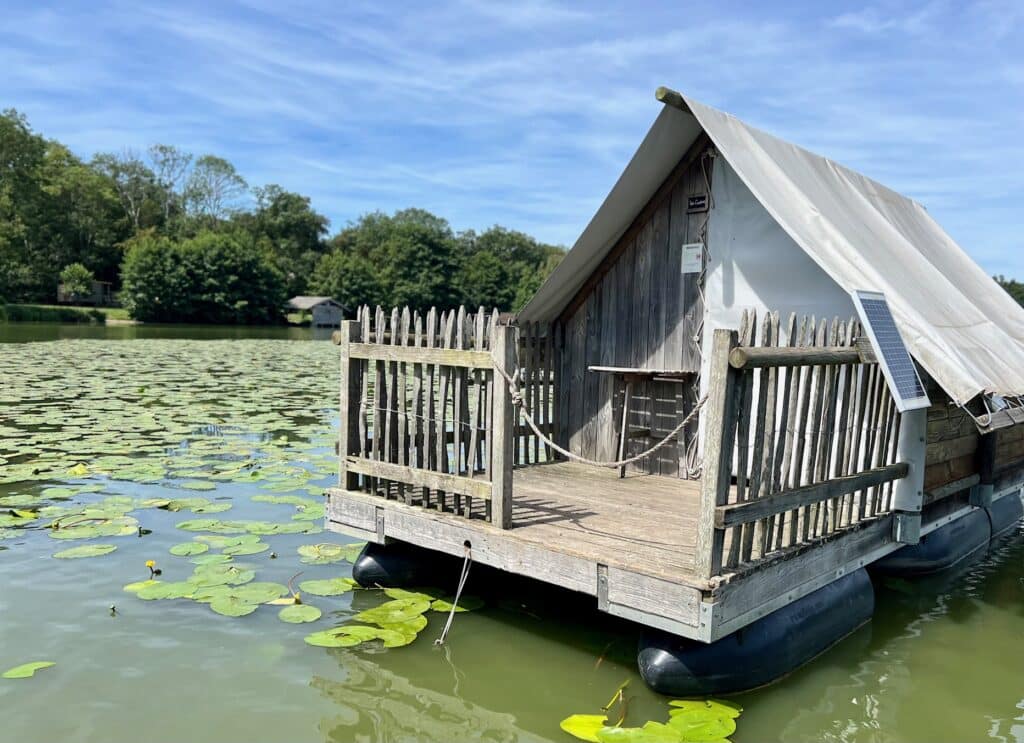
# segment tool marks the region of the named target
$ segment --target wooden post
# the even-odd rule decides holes
[[[352,451],[353,446],[359,439],[359,430],[358,409],[353,406],[360,397],[361,381],[358,369],[353,373],[349,351],[350,344],[360,342],[361,336],[359,321],[343,321],[336,337],[340,352],[340,419],[338,448],[339,460],[339,487],[350,490],[357,490],[356,475],[350,475],[347,470],[347,455],[357,452]]]
[[[496,323],[492,328],[491,348],[495,366],[494,377],[494,393],[491,400],[492,408],[490,440],[492,495],[492,524],[503,529],[510,529],[512,521],[512,507],[515,424],[516,414],[507,383],[496,368],[501,368],[510,376],[516,373],[518,366],[518,328],[513,325],[501,325]]]
[[[721,571],[725,531],[714,527],[717,506],[726,504],[731,485],[732,465],[736,419],[736,390],[739,373],[730,366],[729,354],[738,344],[738,332],[719,328],[714,332],[709,367],[708,397],[704,410],[706,414],[703,432],[703,464],[701,486],[701,497],[696,540],[695,571],[698,577],[711,578]]]
[[[986,507],[991,506],[994,488],[994,476],[997,432],[993,431],[980,436],[975,456],[975,463],[980,482],[971,487],[969,504],[978,507]]]

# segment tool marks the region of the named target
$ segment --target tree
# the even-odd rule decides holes
[[[1018,281],[1013,279],[1008,279],[1004,276],[998,275],[993,277],[996,282],[1019,304],[1024,305],[1024,283]]]
[[[133,231],[137,232],[144,227],[153,225],[154,220],[146,218],[154,216],[151,212],[158,210],[158,205],[161,200],[158,196],[158,187],[154,173],[145,164],[136,152],[126,148],[121,154],[99,153],[93,159],[93,166],[100,172],[108,176],[113,182],[125,213],[130,221]]]
[[[132,317],[145,321],[211,323],[272,323],[281,321],[285,296],[283,279],[270,260],[266,245],[241,232],[216,232],[205,229],[193,238],[179,241],[147,232],[134,238],[128,248],[122,272],[123,278],[122,300]]]
[[[471,231],[460,234],[460,268],[456,281],[462,301],[471,305],[481,305],[508,310],[517,310],[525,304],[562,258],[565,252],[558,247],[541,243],[524,233],[495,226],[478,235]]]
[[[310,289],[317,295],[330,296],[349,308],[355,308],[364,304],[373,305],[388,303],[388,299],[384,294],[378,275],[378,270],[368,259],[354,253],[337,250],[321,257],[317,264],[310,282]]]
[[[160,189],[162,213],[164,224],[168,223],[174,214],[184,209],[184,187],[193,156],[171,145],[155,144],[148,149],[149,156],[156,182]]]
[[[265,237],[269,241],[275,264],[285,277],[288,294],[293,295],[303,294],[308,291],[311,279],[318,262],[327,250],[323,240],[329,223],[327,218],[312,209],[309,198],[286,190],[275,184],[255,188],[256,212],[236,215],[236,222],[245,229],[255,235]]]
[[[10,300],[24,299],[35,287],[32,265],[35,227],[39,220],[38,213],[46,197],[40,182],[40,172],[45,154],[46,142],[42,137],[33,132],[26,118],[13,109],[9,109],[0,114],[0,295]]]
[[[214,224],[227,217],[237,202],[246,191],[247,185],[231,163],[224,159],[213,155],[204,155],[197,160],[193,169],[188,178],[184,194],[186,209],[189,215]]]
[[[73,263],[66,266],[60,273],[60,280],[67,294],[78,297],[87,297],[91,295],[94,278],[93,274],[90,270],[80,263]]]

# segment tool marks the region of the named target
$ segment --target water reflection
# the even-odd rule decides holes
[[[976,740],[1024,741],[1021,671],[1024,667],[1024,585],[1020,574],[1024,558],[1024,538],[1019,532],[971,561],[932,577],[914,581],[889,578],[876,581],[876,612],[872,621],[870,641],[860,651],[843,644],[781,684],[748,697],[747,725],[757,723],[780,729],[779,741],[948,741],[957,743]],[[769,711],[773,705],[785,705],[791,709],[788,721]],[[800,710],[799,699],[809,704]]]
[[[512,714],[494,711],[452,695],[418,686],[408,679],[373,663],[373,656],[361,657],[352,652],[335,651],[344,680],[334,680],[315,675],[309,684],[336,705],[334,714],[321,719],[319,728],[326,742],[347,743],[354,740],[395,741],[416,741],[424,743],[447,743],[469,740],[503,743],[539,741],[548,740],[520,727]]]

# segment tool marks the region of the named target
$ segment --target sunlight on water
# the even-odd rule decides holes
[[[482,588],[488,605],[479,611],[458,615],[446,649],[432,646],[444,619],[436,613],[413,645],[384,651],[377,642],[347,650],[306,646],[303,636],[350,620],[354,613],[381,603],[378,592],[304,598],[325,611],[323,619],[308,625],[284,624],[269,605],[246,617],[228,618],[190,600],[142,601],[120,587],[149,577],[145,562],[154,558],[168,580],[184,580],[195,566],[167,550],[198,535],[175,527],[187,519],[306,524],[312,533],[268,534],[269,551],[233,559],[256,570],[256,580],[284,583],[301,569],[303,581],[349,574],[350,564],[300,564],[299,545],[352,540],[316,530],[320,522],[295,522],[292,506],[251,500],[257,493],[311,498],[332,481],[336,393],[336,350],[328,343],[252,338],[232,329],[229,341],[173,340],[171,331],[125,341],[119,329],[92,328],[86,339],[0,346],[0,498],[15,498],[18,510],[77,506],[109,499],[203,499],[232,508],[206,516],[147,507],[130,512],[152,534],[104,537],[86,541],[52,539],[44,519],[0,532],[0,670],[36,659],[58,663],[29,680],[0,680],[1,742],[26,743],[59,741],[233,743],[341,741],[570,741],[557,722],[572,712],[595,712],[622,681],[629,678],[629,722],[663,718],[666,700],[645,689],[634,668],[637,627],[595,612],[590,599],[547,591],[519,580]],[[1024,741],[1024,536],[1019,531],[970,564],[925,581],[876,582],[876,615],[869,625],[778,685],[736,698],[746,709],[733,741]],[[117,544],[115,553],[87,559],[55,560],[58,549],[98,542]],[[100,485],[67,501],[40,496],[46,487]],[[66,337],[61,327],[20,328],[14,341]],[[87,478],[66,475],[79,460],[92,469]],[[213,489],[183,490],[182,483],[199,481]],[[442,589],[455,583],[453,575],[436,577]]]

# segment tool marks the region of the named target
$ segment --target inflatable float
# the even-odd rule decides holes
[[[858,629],[871,618],[874,608],[874,594],[871,582],[864,569],[858,569],[792,603],[713,643],[705,644],[655,630],[646,631],[640,642],[637,659],[640,673],[647,684],[658,693],[676,696],[694,696],[736,693],[766,685],[792,672]]]

